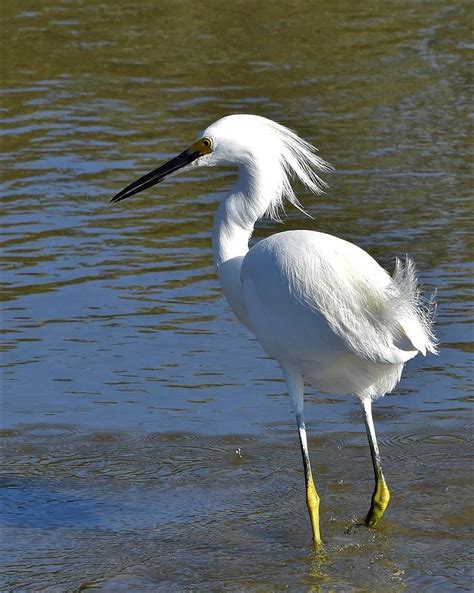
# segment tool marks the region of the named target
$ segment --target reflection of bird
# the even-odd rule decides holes
[[[117,202],[156,184],[179,169],[197,166],[234,165],[238,171],[236,183],[217,208],[212,233],[214,261],[223,291],[236,316],[257,337],[265,351],[280,363],[295,411],[306,479],[306,497],[315,543],[321,545],[319,526],[319,498],[312,477],[303,412],[303,380],[326,393],[353,393],[360,399],[368,436],[375,476],[375,488],[365,524],[373,527],[382,516],[389,502],[389,492],[382,470],[371,411],[372,401],[393,389],[398,382],[405,362],[417,354],[436,351],[429,312],[421,305],[413,263],[408,258],[405,265],[398,261],[393,278],[367,253],[351,243],[324,233],[308,231],[286,231],[262,240],[250,249],[248,244],[256,221],[266,215],[276,219],[285,199],[301,208],[289,182],[295,177],[314,193],[320,193],[323,184],[316,172],[329,170],[330,166],[315,154],[315,149],[286,128],[262,117],[250,115],[230,115],[210,125],[188,149],[165,164],[139,179],[117,194],[111,201]]]

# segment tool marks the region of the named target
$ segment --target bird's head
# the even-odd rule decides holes
[[[314,193],[320,193],[325,185],[316,172],[331,170],[331,167],[316,154],[316,149],[287,128],[266,118],[254,115],[235,114],[224,117],[207,127],[187,149],[166,163],[135,181],[112,198],[112,202],[118,202],[157,184],[177,171],[199,166],[232,165],[250,170],[265,169],[275,180],[275,210],[281,205],[284,197],[299,207],[299,203],[291,188],[291,178],[297,178]]]
[[[236,114],[221,118],[206,128],[199,136],[200,141],[209,141],[212,151],[197,161],[199,165],[239,165],[255,166],[264,161],[269,162],[279,158],[283,147],[281,130],[288,130],[266,118],[254,115]]]

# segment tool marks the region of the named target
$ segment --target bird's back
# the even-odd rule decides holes
[[[359,392],[367,388],[372,396],[381,395],[392,388],[397,382],[405,361],[411,358],[421,351],[434,348],[407,292],[367,253],[351,243],[327,234],[309,231],[289,231],[276,234],[256,244],[245,256],[241,267],[242,296],[250,326],[266,351],[281,362],[296,365],[317,388],[333,392]],[[400,275],[398,282],[408,281]]]

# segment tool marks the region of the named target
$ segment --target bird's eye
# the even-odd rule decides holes
[[[204,147],[209,148],[211,148],[212,144],[211,140],[208,138],[206,137],[202,139],[202,143]]]

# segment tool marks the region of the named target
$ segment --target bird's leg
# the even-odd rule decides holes
[[[297,413],[296,417],[305,474],[306,492],[306,499],[312,527],[313,539],[317,547],[321,547],[322,543],[319,524],[319,512],[320,498],[314,484],[310,462],[307,441],[306,429],[302,414]]]
[[[390,497],[390,493],[383,474],[382,469],[380,455],[376,438],[375,430],[372,415],[372,400],[369,398],[364,398],[361,402],[368,439],[369,443],[374,471],[375,481],[375,488],[372,497],[370,509],[365,520],[367,527],[374,527],[382,517],[389,503]]]
[[[307,440],[306,429],[303,417],[304,399],[304,386],[303,379],[300,373],[294,369],[285,365],[281,365],[282,370],[287,384],[289,395],[292,401],[296,417],[300,444],[302,455],[305,474],[306,492],[306,500],[311,522],[314,543],[318,547],[322,547],[319,524],[319,509],[320,499],[314,484],[310,462]]]

